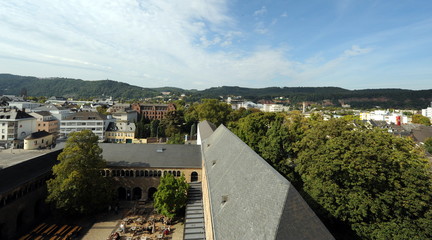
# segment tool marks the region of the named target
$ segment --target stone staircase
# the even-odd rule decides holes
[[[190,187],[188,191],[188,198],[186,208],[185,218],[184,237],[185,240],[205,240],[205,234],[204,217],[203,206],[202,193],[201,182],[195,182],[189,183]]]

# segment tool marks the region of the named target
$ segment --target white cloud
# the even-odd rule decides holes
[[[118,0],[73,1],[22,0],[20,1],[0,1],[0,72],[7,72],[44,77],[60,76],[87,79],[112,79],[146,87],[176,86],[188,89],[225,85],[235,85],[255,87],[270,86],[278,77],[285,79],[284,85],[294,82],[305,82],[329,73],[349,59],[367,53],[372,50],[354,45],[333,60],[320,58],[321,61],[299,62],[288,59],[286,49],[271,47],[250,48],[250,50],[231,48],[232,44],[242,40],[246,36],[241,30],[237,29],[235,21],[228,15],[226,2],[217,0],[203,1],[199,0],[177,1],[150,0],[146,1]],[[255,24],[255,32],[262,34],[268,33],[268,29],[262,21]],[[255,17],[265,14],[268,10],[264,7],[254,12]],[[277,24],[275,19],[272,24]]]
[[[255,11],[253,15],[256,16],[262,16],[266,14],[267,12],[267,8],[264,6],[262,6],[261,9]]]

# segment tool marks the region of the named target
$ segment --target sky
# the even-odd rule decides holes
[[[385,88],[432,89],[432,0],[294,0],[133,0],[70,0],[66,1],[50,0],[0,0],[0,72],[27,76],[76,78],[86,80],[103,80],[108,79],[143,87],[159,87],[168,86],[186,89],[202,89],[221,86],[236,86],[256,88],[269,87],[311,87],[332,86],[350,89]]]

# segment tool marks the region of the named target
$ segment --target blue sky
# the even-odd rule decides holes
[[[432,1],[408,0],[393,1],[387,0],[309,0],[305,1],[207,0],[77,0],[65,1],[43,0],[22,0],[18,1],[0,0],[0,72],[39,77],[67,77],[88,80],[110,79],[144,87],[172,86],[187,89],[202,89],[219,86],[264,87],[333,86],[351,89],[380,88],[432,89]]]

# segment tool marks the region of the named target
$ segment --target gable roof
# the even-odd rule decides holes
[[[25,140],[29,140],[42,138],[47,136],[52,135],[52,134],[45,131],[37,131],[39,132],[34,132],[30,134],[30,135],[25,138]]]
[[[235,135],[222,124],[212,135],[203,141],[202,150],[210,200],[214,239],[282,239],[286,240],[317,239],[334,239],[330,233],[300,195],[291,183],[287,180]]]
[[[113,167],[117,166],[126,167],[144,167],[167,168],[201,168],[201,156],[200,147],[196,145],[168,144],[123,144],[101,143],[99,145],[103,151],[103,158],[107,161],[107,165]]]

